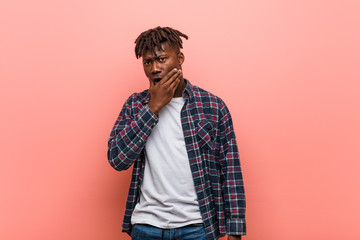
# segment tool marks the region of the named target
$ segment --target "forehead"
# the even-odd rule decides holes
[[[160,44],[163,50],[162,50],[157,47],[156,46],[154,50],[145,49],[142,55],[143,60],[144,59],[155,58],[161,55],[167,54],[165,55],[172,54],[176,54],[176,47],[172,46],[167,42],[164,42]]]

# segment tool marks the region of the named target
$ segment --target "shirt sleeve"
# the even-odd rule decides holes
[[[108,140],[108,149],[107,154],[110,165],[115,169],[121,171],[129,168],[132,164],[139,156],[145,146],[146,141],[151,132],[152,129],[158,121],[158,117],[150,110],[147,104],[142,105],[141,103],[135,102],[135,94],[133,94],[125,103],[115,123]],[[136,114],[132,106],[141,106],[138,110]]]
[[[224,102],[221,109],[221,119],[220,128],[221,132],[220,137],[221,141],[220,150],[220,159],[222,179],[223,179],[222,188],[226,218],[226,230],[228,235],[246,235],[245,210],[245,196],[242,172],[241,170],[239,154],[238,150],[231,116],[229,111]]]

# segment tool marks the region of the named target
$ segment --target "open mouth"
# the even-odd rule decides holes
[[[156,78],[152,80],[155,82],[153,83],[157,83],[163,78]]]

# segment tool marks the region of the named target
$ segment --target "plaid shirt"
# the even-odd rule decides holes
[[[189,81],[185,80],[187,84],[183,92],[185,103],[181,111],[181,120],[187,152],[205,230],[209,240],[217,239],[225,235],[246,235],[245,212],[245,198],[243,181],[239,157],[231,116],[228,109],[223,101],[214,95],[196,86],[191,85]],[[145,144],[153,128],[160,119],[149,109],[147,104],[150,99],[150,92],[146,90],[140,93],[133,93],[125,103],[119,115],[111,132],[108,142],[108,160],[112,167],[119,171],[127,169],[134,164],[132,178],[129,191],[123,223],[123,232],[131,233],[131,215],[139,197],[141,184],[143,177]]]

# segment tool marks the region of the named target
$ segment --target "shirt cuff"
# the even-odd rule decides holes
[[[246,224],[245,219],[227,219],[227,223],[226,227],[227,231],[227,235],[246,235]]]
[[[143,124],[145,126],[148,128],[153,128],[156,124],[158,121],[158,116],[151,111],[147,104],[143,106],[143,108],[140,113],[139,118],[140,120]]]

